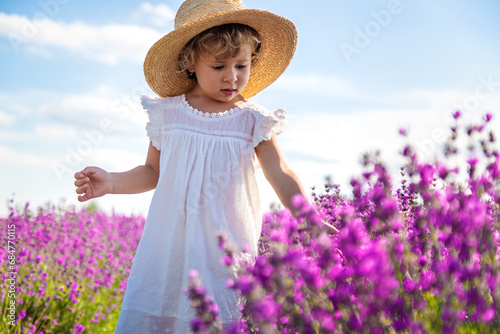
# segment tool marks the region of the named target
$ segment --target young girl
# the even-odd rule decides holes
[[[135,256],[115,333],[187,333],[194,313],[183,291],[188,286],[188,270],[197,269],[204,285],[219,307],[222,322],[226,325],[239,320],[238,295],[225,286],[230,273],[220,262],[223,253],[217,246],[216,232],[225,232],[231,241],[255,254],[261,229],[261,212],[255,172],[259,164],[283,204],[290,209],[294,194],[306,194],[300,182],[283,158],[275,137],[283,130],[285,112],[281,109],[271,112],[247,99],[276,80],[287,67],[294,53],[296,42],[296,28],[289,20],[263,10],[249,10],[238,0],[186,0],[177,12],[174,30],[155,43],[146,56],[144,66],[146,81],[160,98],[142,97],[142,105],[150,117],[146,128],[150,143],[145,164],[127,172],[109,173],[97,167],[88,167],[74,175],[80,202],[111,193],[138,193],[156,188],[140,243]]]

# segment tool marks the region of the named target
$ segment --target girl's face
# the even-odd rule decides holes
[[[192,72],[196,73],[197,83],[193,91],[194,93],[206,96],[216,101],[223,102],[230,102],[233,98],[238,97],[247,84],[249,79],[251,64],[251,50],[249,45],[243,45],[236,56],[228,59],[216,59],[213,55],[205,53],[200,55],[196,61],[193,67],[189,69]]]

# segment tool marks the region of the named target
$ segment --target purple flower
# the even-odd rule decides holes
[[[200,318],[196,317],[190,321],[190,325],[191,329],[194,333],[201,333],[205,331],[206,329],[203,322]]]
[[[261,322],[274,322],[277,320],[279,313],[279,306],[274,300],[273,296],[268,296],[263,299],[256,302],[253,306],[253,310],[252,315],[255,320]]]
[[[351,314],[347,323],[348,328],[353,331],[358,332],[362,330],[363,328],[361,323],[357,316],[355,314]]]
[[[198,271],[195,269],[191,269],[188,271],[188,275],[190,279],[197,279],[199,276]]]
[[[425,266],[428,262],[427,257],[425,255],[421,255],[418,262],[419,266],[421,267]]]
[[[80,334],[84,332],[85,328],[86,327],[80,324],[76,324],[75,323],[74,328],[73,334]]]
[[[252,278],[248,275],[243,275],[233,282],[232,287],[234,289],[238,290],[244,296],[248,295],[253,289],[254,285]]]
[[[210,296],[206,295],[206,288],[202,287],[201,279],[200,279],[196,270],[192,269],[189,272],[189,286],[186,292],[191,302],[191,306],[196,310],[196,317],[190,322],[191,330],[195,333],[216,332],[220,332],[222,329],[222,324],[219,319],[219,309]]]
[[[26,315],[27,311],[26,313],[26,310],[22,310],[17,316],[18,319],[23,319]]]
[[[489,322],[493,320],[496,314],[494,305],[490,307],[484,312],[484,313],[482,317],[482,321],[485,322]]]
[[[333,316],[330,312],[322,308],[316,308],[311,311],[313,317],[320,325],[321,329],[325,330],[326,331],[332,332],[336,330],[335,323]]]
[[[413,293],[416,287],[416,283],[414,281],[407,277],[406,276],[403,280],[403,285],[405,292],[409,294]]]
[[[228,266],[232,265],[234,261],[233,260],[230,256],[229,256],[226,255],[221,258],[221,264],[223,264],[227,266]]]
[[[317,265],[312,262],[304,261],[300,266],[300,270],[301,274],[305,281],[308,286],[314,289],[317,289],[325,285],[325,281],[323,277],[322,278],[321,269]]]
[[[436,278],[434,272],[427,270],[429,271],[423,272],[421,274],[420,286],[423,291],[427,291],[430,290],[434,283]]]

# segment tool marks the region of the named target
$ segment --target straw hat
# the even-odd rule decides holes
[[[180,7],[175,18],[174,30],[164,36],[153,45],[147,54],[144,64],[144,71],[146,80],[153,91],[161,97],[180,95],[189,91],[195,86],[195,82],[183,76],[179,71],[177,62],[178,56],[186,43],[190,41],[193,37],[210,28],[228,23],[238,23],[250,26],[259,33],[262,41],[260,51],[252,66],[249,82],[241,94],[246,98],[253,96],[271,84],[282,74],[289,64],[293,56],[297,40],[297,32],[295,26],[290,20],[264,10],[252,9],[246,9],[245,5],[239,0],[186,0]]]

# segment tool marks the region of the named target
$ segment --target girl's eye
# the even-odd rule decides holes
[[[215,70],[219,70],[223,69],[223,66],[213,66],[214,71]]]
[[[237,68],[240,69],[244,69],[248,66],[245,64],[241,65],[238,65]]]

